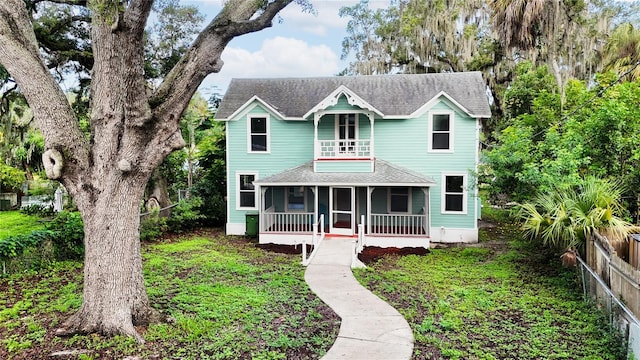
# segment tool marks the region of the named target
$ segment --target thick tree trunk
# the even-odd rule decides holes
[[[65,322],[57,332],[59,335],[97,332],[109,335],[126,334],[142,340],[133,327],[160,320],[159,314],[150,307],[142,274],[142,261],[139,238],[139,209],[144,189],[144,182],[135,183],[120,180],[116,182],[110,181],[110,186],[102,192],[95,202],[81,201],[85,233],[85,249],[83,303],[79,311]]]

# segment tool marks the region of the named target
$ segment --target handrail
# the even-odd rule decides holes
[[[315,255],[320,244],[325,237],[324,224],[324,214],[320,214],[319,220],[313,224],[312,243],[313,249],[311,253],[307,259],[307,237],[304,237],[304,240],[302,244],[302,265],[307,266],[311,261]],[[320,231],[317,230],[320,229]]]
[[[352,257],[351,268],[363,268],[367,266],[358,259],[358,255],[363,251],[364,246],[365,234],[364,236],[365,228],[365,216],[362,214],[360,223],[358,225],[358,235],[357,239],[354,243],[352,249]]]
[[[318,152],[319,158],[331,158],[354,157],[368,157],[372,156],[371,146],[372,142],[371,139],[347,139],[343,140],[317,140]]]

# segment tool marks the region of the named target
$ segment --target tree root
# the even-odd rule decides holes
[[[64,322],[54,333],[56,336],[65,337],[72,336],[78,334],[85,334],[97,333],[109,337],[111,336],[122,335],[131,337],[141,344],[145,343],[144,339],[136,330],[134,326],[147,326],[152,323],[173,322],[171,318],[150,307],[148,307],[144,312],[139,312],[137,317],[133,317],[128,321],[119,321],[107,318],[100,321],[96,321],[93,315],[88,312],[81,309]]]

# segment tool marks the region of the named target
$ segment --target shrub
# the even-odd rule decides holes
[[[167,220],[168,231],[176,233],[179,233],[193,229],[201,225],[200,221],[206,217],[200,213],[199,210],[203,202],[201,198],[197,197],[192,197],[189,199],[180,201],[172,210],[171,215]]]
[[[84,252],[84,229],[83,222],[79,213],[75,212],[70,212],[62,211],[53,220],[46,225],[46,229],[52,232],[52,240],[56,259],[61,260],[78,260],[83,258]]]
[[[51,217],[56,214],[52,205],[33,204],[28,206],[20,208],[20,212],[27,215],[34,215],[42,217]]]
[[[156,239],[160,237],[168,229],[167,222],[167,218],[159,216],[159,212],[158,209],[154,209],[150,214],[145,216],[141,221],[140,226],[140,241],[151,241]]]

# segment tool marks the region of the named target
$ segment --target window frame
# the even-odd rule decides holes
[[[409,187],[396,186],[394,187],[387,187],[387,212],[390,214],[412,214],[412,189]],[[406,197],[407,201],[407,211],[403,212],[404,211],[393,211],[391,207],[391,202],[392,196],[402,196],[405,194],[392,194],[392,189],[406,189],[407,191]]]
[[[270,153],[271,148],[270,143],[271,138],[270,131],[270,114],[251,114],[247,116],[247,152],[252,153],[259,154]],[[264,151],[260,150],[253,150],[253,145],[252,138],[254,135],[259,136],[266,136],[266,148]],[[265,119],[265,125],[266,129],[265,133],[252,133],[252,119]]]
[[[441,193],[441,214],[451,214],[466,215],[468,211],[468,174],[464,172],[448,172],[442,174]],[[446,210],[446,200],[448,195],[462,195],[462,210],[459,211],[455,210]],[[462,177],[462,192],[446,192],[446,182],[448,177]]]
[[[359,123],[360,118],[359,113],[347,112],[335,113],[335,134],[334,138],[337,143],[336,148],[336,154],[342,154],[340,155],[349,154],[356,154],[358,149],[359,131]],[[342,116],[346,116],[345,129],[345,139],[340,139],[340,121]],[[354,117],[354,136],[353,140],[348,137],[349,129],[349,120],[350,115]],[[349,144],[345,145],[341,145],[338,143],[342,141],[346,142],[353,141],[353,147]],[[345,150],[340,150],[341,146],[345,146]]]
[[[258,179],[258,172],[246,171],[237,171],[236,174],[236,210],[258,210],[259,206],[258,188],[254,185],[253,190],[241,190],[241,182],[242,176],[254,176],[253,183]],[[252,207],[242,206],[241,201],[241,193],[254,192],[254,206]]]
[[[449,110],[445,111],[434,111],[429,114],[428,129],[428,152],[448,153],[452,153],[454,150],[454,135],[455,113],[452,111]],[[434,117],[438,115],[448,115],[449,119],[449,131],[434,131]],[[446,132],[449,136],[449,147],[445,149],[437,149],[433,147],[434,143],[433,138],[434,134],[441,134]]]
[[[285,206],[286,212],[306,212],[307,208],[307,204],[306,187],[300,186],[288,186],[286,187],[285,196]],[[289,198],[290,190],[294,190],[294,192],[296,188],[301,188],[299,187],[303,187],[302,195],[303,201],[302,200],[303,208],[301,209],[290,209],[289,207],[290,201],[289,203]]]

